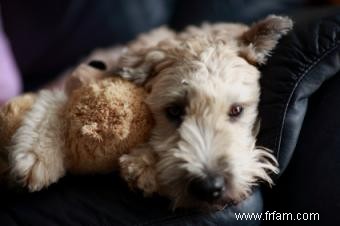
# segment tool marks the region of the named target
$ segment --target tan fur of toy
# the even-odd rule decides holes
[[[149,136],[149,132],[153,124],[151,116],[146,106],[143,102],[146,94],[143,88],[137,87],[131,83],[117,78],[108,78],[79,88],[73,92],[68,101],[65,111],[66,128],[67,134],[65,158],[67,162],[67,168],[72,172],[78,173],[107,172],[118,167],[118,159],[122,154],[126,153],[138,144],[145,142]]]

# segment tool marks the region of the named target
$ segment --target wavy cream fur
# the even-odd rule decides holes
[[[52,183],[59,179],[65,172],[65,169],[63,161],[64,137],[62,133],[64,125],[61,116],[61,109],[66,101],[66,96],[63,91],[50,91],[44,90],[39,93],[30,111],[24,116],[22,125],[15,133],[12,139],[13,145],[9,147],[10,161],[12,166],[11,173],[23,183],[28,186],[31,191],[39,190],[48,184]]]
[[[277,163],[274,157],[268,150],[255,147],[256,138],[254,134],[256,127],[260,89],[259,83],[260,73],[256,66],[264,63],[280,37],[288,32],[292,26],[292,21],[287,17],[270,16],[250,27],[240,24],[206,24],[200,27],[189,27],[184,31],[175,35],[171,34],[159,41],[157,45],[134,46],[140,47],[128,49],[118,64],[120,76],[143,85],[151,91],[146,101],[154,116],[156,124],[152,131],[152,136],[148,143],[141,147],[142,152],[149,154],[140,159],[135,155],[126,155],[121,158],[122,172],[123,177],[132,184],[148,192],[157,192],[169,197],[173,202],[173,207],[210,207],[215,205],[220,206],[230,202],[239,202],[250,194],[252,188],[262,181],[272,184],[270,174],[278,172]],[[226,189],[222,197],[214,203],[208,203],[195,199],[188,191],[189,182],[194,178],[206,178],[209,173],[223,175]],[[185,107],[185,114],[179,126],[167,118],[165,111],[166,107],[177,102],[184,103]],[[233,104],[241,104],[244,109],[241,116],[235,120],[228,116],[228,111]],[[148,184],[144,188],[145,182],[150,178],[155,178],[158,184]],[[155,38],[151,34],[149,39]],[[147,37],[143,35],[144,42]]]

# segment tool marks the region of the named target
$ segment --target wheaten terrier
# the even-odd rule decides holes
[[[123,77],[145,86],[150,93],[146,101],[154,116],[156,124],[149,142],[134,150],[132,154],[121,156],[122,174],[132,187],[137,187],[148,193],[157,192],[170,198],[173,202],[173,207],[220,207],[230,203],[236,203],[245,198],[259,181],[272,182],[269,174],[278,172],[277,163],[274,157],[268,150],[256,146],[257,113],[260,91],[259,81],[260,73],[257,66],[265,63],[268,57],[282,35],[286,34],[292,28],[293,22],[288,17],[270,16],[249,27],[245,25],[232,23],[206,24],[200,27],[188,27],[184,32],[175,33],[165,28],[158,29],[140,37],[129,45],[118,63],[118,73]]]

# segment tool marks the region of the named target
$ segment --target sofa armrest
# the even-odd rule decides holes
[[[264,146],[273,150],[280,164],[281,173],[285,170],[291,158],[298,140],[300,131],[304,120],[308,104],[309,97],[318,90],[322,84],[336,74],[340,69],[340,8],[335,8],[337,7],[312,13],[314,11],[306,11],[310,14],[307,18],[300,14],[295,17],[295,28],[288,36],[284,37],[270,59],[267,65],[262,68],[262,77],[261,82],[262,90],[260,107],[259,108],[261,120],[261,129],[258,139],[258,144]]]

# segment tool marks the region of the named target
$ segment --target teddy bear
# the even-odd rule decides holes
[[[0,109],[0,175],[6,175],[31,191],[38,191],[56,182],[68,172],[74,174],[83,174],[106,173],[120,168],[119,158],[148,139],[154,122],[151,114],[144,100],[147,94],[146,90],[107,71],[105,63],[101,61],[93,61],[79,65],[68,77],[64,89],[48,90],[43,90],[37,93],[30,93],[14,98]],[[126,170],[129,166],[121,166]]]

